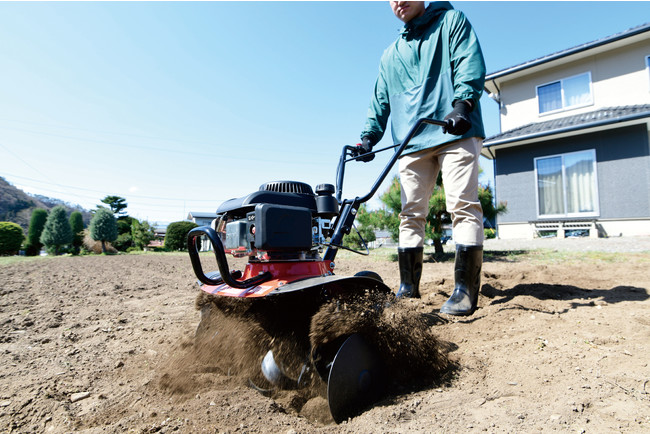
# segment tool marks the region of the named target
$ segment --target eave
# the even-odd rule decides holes
[[[555,140],[560,138],[591,133],[612,128],[615,123],[617,128],[640,123],[650,122],[650,105],[635,106],[618,107],[603,109],[597,111],[551,121],[531,124],[487,138],[484,143],[482,155],[489,159],[495,159],[495,150],[524,145],[544,141]]]

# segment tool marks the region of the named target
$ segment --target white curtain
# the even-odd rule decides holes
[[[551,215],[564,214],[564,204],[562,174],[562,162],[561,157],[554,157],[537,160],[538,187],[539,207],[539,215]]]
[[[590,154],[579,153],[565,157],[565,170],[567,181],[567,213],[595,212],[595,180],[593,166],[593,161]]]
[[[538,95],[539,113],[543,113],[555,110],[558,110],[562,108],[562,90],[560,81],[539,87],[537,88]]]
[[[595,156],[593,151],[584,151],[536,160],[539,206],[539,216],[576,214],[585,213],[592,213],[596,211],[596,177],[594,167]],[[565,207],[565,194],[566,196],[566,210]]]
[[[569,107],[588,104],[591,103],[590,80],[589,74],[584,74],[562,80],[562,85],[564,93],[564,107]]]

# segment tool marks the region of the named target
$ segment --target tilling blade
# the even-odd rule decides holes
[[[328,400],[330,411],[334,419],[338,423],[358,414],[370,405],[376,402],[381,398],[384,388],[385,381],[383,376],[381,359],[377,356],[375,349],[358,334],[353,334],[342,345],[334,358],[329,375],[328,384]]]

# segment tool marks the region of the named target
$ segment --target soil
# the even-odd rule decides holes
[[[487,244],[478,309],[472,317],[460,318],[438,315],[438,311],[453,289],[452,262],[426,261],[421,286],[422,298],[400,302],[401,321],[415,332],[394,335],[407,348],[391,376],[405,383],[362,414],[335,425],[330,417],[322,383],[315,381],[308,394],[296,389],[263,394],[251,386],[270,339],[253,325],[243,326],[236,317],[226,318],[215,332],[227,337],[210,346],[194,336],[201,317],[195,303],[199,292],[186,254],[161,254],[36,258],[3,263],[0,268],[0,432],[271,432],[275,433],[480,432],[647,432],[650,428],[650,252],[571,254],[542,251],[488,251]],[[349,276],[361,270],[377,271],[391,289],[398,286],[397,264],[378,254],[367,257],[340,255],[335,273]],[[422,354],[436,354],[436,363],[428,366]],[[434,319],[423,324],[409,322],[417,316]]]

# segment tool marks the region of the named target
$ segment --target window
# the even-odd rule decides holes
[[[535,158],[535,174],[537,182],[538,216],[543,217],[571,217],[594,216],[598,215],[598,199],[595,150],[588,150],[554,156]]]
[[[541,85],[537,87],[537,95],[540,114],[589,105],[593,103],[591,91],[591,73],[586,73],[563,79],[558,81]]]

